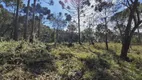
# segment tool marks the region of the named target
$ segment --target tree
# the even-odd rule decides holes
[[[17,0],[17,4],[16,15],[15,20],[14,33],[13,39],[17,41],[18,39],[18,19],[19,15],[18,17],[19,13],[20,1],[21,0]]]
[[[142,19],[140,17],[141,13],[140,12],[139,6],[140,8],[140,4],[139,0],[124,0],[123,3],[123,5],[127,6],[127,7],[129,11],[129,16],[127,22],[126,29],[125,27],[124,33],[122,45],[121,53],[120,57],[125,60],[129,60],[129,57],[128,59],[127,55],[130,45],[132,37],[137,28],[139,28],[140,24],[142,23]]]
[[[94,45],[94,31],[93,27],[95,26],[94,22],[95,20],[94,16],[95,16],[92,12],[91,15],[89,15],[88,19],[87,17],[85,22],[84,20],[85,25],[87,21],[87,28],[83,31],[87,34],[85,34],[90,44]]]
[[[78,29],[78,41],[80,45],[81,43],[81,39],[80,26],[80,21],[81,13],[84,11],[82,10],[86,4],[87,5],[89,6],[90,4],[89,0],[68,0],[70,1],[66,0],[64,1],[66,2],[60,1],[58,2],[61,4],[62,8],[67,10],[68,11],[72,13],[75,13],[73,12],[77,13]],[[67,2],[71,2],[67,4],[69,4],[69,6],[65,6],[65,2],[66,4]]]
[[[69,33],[68,37],[69,35],[69,45],[71,45],[72,47],[73,43],[72,45],[73,41],[73,35],[76,29],[76,25],[75,27],[74,22],[72,22],[68,25],[67,30]]]
[[[26,7],[23,8],[23,12],[27,14],[27,9],[29,9],[29,14],[30,16],[31,14],[33,18],[33,12],[34,12],[35,19],[34,22],[35,24],[34,23],[35,26],[34,25],[34,30],[31,29],[31,32],[35,32],[33,33],[34,35],[34,39],[35,37],[39,39],[40,39],[39,36],[40,38],[41,28],[41,24],[43,21],[44,19],[46,22],[46,18],[49,14],[50,16],[50,9],[49,9],[46,7],[42,7],[39,0],[37,3],[37,0],[35,6],[33,3],[32,6],[28,8]],[[48,4],[53,5],[53,4],[52,0],[50,0]],[[33,24],[33,19],[32,17],[32,26]],[[38,21],[38,24],[35,23],[37,21]],[[30,34],[31,36],[31,33]]]
[[[6,7],[10,7],[8,8],[12,9],[10,8],[17,7],[12,10],[14,18],[13,22],[12,23],[14,24],[10,24],[13,25],[14,28],[12,33],[11,34],[13,39],[17,41],[18,39],[18,32],[19,28],[18,23],[19,13],[20,5],[22,4],[22,0],[0,0],[3,1],[6,5]],[[14,13],[13,11],[14,9]]]
[[[13,19],[13,15],[8,12],[5,8],[1,8],[0,15],[0,36],[6,38],[6,36],[9,37],[9,33],[7,36],[6,33],[10,32],[12,27],[11,24],[12,20],[13,21],[12,17]]]
[[[95,37],[96,35],[96,41],[99,42],[104,42],[105,38],[104,40],[105,34],[105,25],[103,24],[98,24],[96,28]]]
[[[95,11],[96,10],[100,12],[103,12],[104,14],[104,18],[105,32],[105,38],[106,50],[110,49],[108,47],[108,24],[110,13],[112,12],[111,9],[113,5],[112,2],[102,1],[104,0],[98,0],[100,1],[96,1],[100,3],[95,7]]]
[[[128,9],[124,9],[124,10],[113,15],[111,18],[112,24],[114,21],[115,26],[114,24],[114,29],[117,33],[118,31],[119,36],[120,34],[121,44],[123,41],[123,37],[125,28],[126,28],[125,24],[127,20],[128,16],[128,11],[129,13]]]
[[[59,35],[58,37],[59,33],[59,30],[63,29],[66,25],[67,21],[67,20],[63,18],[63,14],[60,12],[57,14],[51,14],[47,16],[47,20],[48,18],[52,24],[52,26],[54,29],[54,34],[55,32],[54,39],[54,43],[56,48],[57,42],[60,42],[58,41]]]
[[[92,29],[89,27],[87,28],[83,31],[85,39],[89,42],[89,44],[95,45],[94,44],[94,34],[93,29]]]
[[[50,15],[51,12],[50,9],[46,8],[48,7],[42,7],[39,3],[36,5],[36,9],[35,12],[36,10],[36,15],[38,15],[37,19],[38,21],[37,35],[38,39],[40,36],[41,31],[40,33],[41,30],[41,25],[42,19],[46,19],[45,16],[48,17],[46,16]]]
[[[35,23],[35,12],[36,4],[36,0],[34,0],[33,9],[33,13],[32,17],[33,17],[32,23],[32,27],[30,37],[30,42],[33,42],[35,37],[34,29]]]
[[[30,5],[30,0],[28,0],[26,11],[26,18],[24,30],[24,39],[27,40],[27,34],[28,22],[29,11]]]

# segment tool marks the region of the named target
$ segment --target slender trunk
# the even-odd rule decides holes
[[[70,42],[72,45],[73,41],[73,31],[71,31],[71,42]]]
[[[89,31],[89,36],[88,34],[90,44],[93,45],[94,45],[92,34],[93,33]],[[89,23],[89,30],[91,30],[91,25]]]
[[[106,34],[105,32],[105,38],[106,50],[108,50],[108,32],[107,19],[107,12],[105,7],[105,20],[104,18],[105,22],[105,30]]]
[[[80,7],[77,8],[78,18],[78,36],[79,34],[78,39],[80,40],[78,40],[80,45],[81,45],[81,41],[80,37],[81,39],[80,30]]]
[[[69,46],[72,46],[73,38],[73,32],[72,30],[69,34],[69,36],[70,36],[68,40],[69,42]]]
[[[91,45],[94,45],[94,42],[92,37],[91,36],[90,41]]]
[[[13,17],[14,15],[14,19],[15,21],[16,13],[16,8],[14,8],[13,14],[14,12]]]
[[[141,37],[139,28],[137,29],[138,31],[138,43],[141,43]]]
[[[108,50],[108,30],[106,18],[105,19],[105,29],[106,33],[105,34],[105,38],[106,50]]]
[[[20,0],[17,0],[17,5],[16,14],[15,23],[14,30],[14,34],[13,38],[16,42],[18,39],[18,19],[19,15],[18,17],[19,13]]]
[[[10,34],[10,39],[12,39],[13,38],[13,34],[14,30],[12,28]]]
[[[24,39],[27,40],[28,39],[27,36],[28,22],[29,10],[30,4],[30,0],[28,0],[26,13],[26,20],[24,30]]]
[[[40,38],[40,34],[41,26],[41,19],[39,19],[38,31],[38,38]]]
[[[59,31],[57,27],[56,32],[56,42],[59,43]]]
[[[35,12],[36,0],[34,0],[33,11],[33,19],[32,24],[31,35],[30,42],[34,42],[34,38],[35,38],[34,32],[35,20]]]
[[[106,31],[105,38],[106,50],[108,50],[108,39],[107,28],[107,24],[106,26]]]
[[[56,48],[57,42],[57,31],[54,27],[54,45]]]

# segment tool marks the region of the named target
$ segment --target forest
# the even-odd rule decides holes
[[[142,0],[0,0],[0,80],[142,80]]]

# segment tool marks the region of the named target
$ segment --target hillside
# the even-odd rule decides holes
[[[122,46],[118,43],[109,43],[109,49],[107,52],[105,49],[105,45],[102,43],[97,43],[93,46],[86,43],[87,44],[80,45],[76,44],[72,47],[68,47],[67,45],[63,44],[57,45],[56,49],[52,44],[37,42],[36,42],[32,44],[27,42],[21,41],[16,42],[14,41],[10,41],[8,42],[0,42],[0,79],[3,80],[142,80],[142,46],[140,45],[133,45],[129,51],[128,55],[132,60],[131,62],[127,62],[122,60],[119,58],[121,47]]]

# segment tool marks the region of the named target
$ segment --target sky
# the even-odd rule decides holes
[[[67,11],[62,9],[62,6],[59,3],[60,0],[54,0],[54,5],[53,6],[51,6],[48,3],[49,0],[40,0],[41,6],[43,6],[43,7],[48,7],[51,10],[52,13],[59,13],[59,12],[66,13]],[[86,20],[86,18],[81,18],[82,21],[81,21],[82,30],[84,30],[85,27],[84,27],[83,21]],[[25,4],[27,4],[27,0],[23,0]],[[90,14],[93,10],[90,9],[89,11]],[[112,0],[114,2],[118,1],[118,0]],[[31,3],[33,3],[34,0],[31,0]],[[96,0],[92,0],[94,2],[93,4],[95,4],[95,2],[94,1]],[[142,0],[139,0],[140,2],[142,2]],[[61,0],[61,1],[64,1],[64,0]],[[46,24],[46,25],[49,25],[49,24]],[[97,16],[99,16],[98,14]],[[87,12],[88,13],[88,11]],[[91,1],[91,0],[90,0]],[[50,26],[51,26],[51,25]]]
[[[59,3],[60,0],[52,0],[54,1],[54,5],[49,5],[48,2],[50,0],[40,0],[40,3],[42,7],[46,7],[50,9],[51,11],[51,13],[57,13],[62,12],[63,14],[68,12],[67,11],[63,9],[62,8],[62,7]],[[53,28],[51,23],[50,25],[50,22],[46,21],[47,22],[43,21],[44,23],[44,25],[46,25],[50,27],[51,28]],[[28,0],[23,0],[24,4],[28,5],[27,4]],[[31,3],[32,5],[34,0],[31,0],[30,4]],[[37,3],[39,3],[38,1]]]
[[[62,12],[66,12],[66,11],[62,9],[61,5],[59,4],[59,0],[54,0],[54,5],[52,6],[51,7],[48,3],[49,0],[40,0],[41,6],[46,7],[47,7],[52,11],[50,12],[57,13]],[[24,0],[24,3],[27,4],[27,0]],[[31,0],[31,2],[32,4],[34,0]]]
[[[51,7],[48,3],[49,0],[40,0],[41,6],[46,7],[48,7],[51,11],[51,13],[57,13],[62,12],[63,13],[67,13],[67,11],[63,9],[62,8],[62,7],[59,3],[60,0],[54,0],[54,5],[52,6]],[[28,0],[23,0],[24,4],[27,4]],[[31,3],[32,5],[34,0],[31,0],[30,4]],[[90,9],[89,12],[90,13],[92,12],[90,11],[94,11]],[[114,2],[119,0],[113,0],[113,2]],[[140,0],[138,1],[142,2],[142,0]],[[83,20],[85,18],[81,19]],[[61,0],[63,1],[65,0]],[[47,23],[46,25],[48,25]],[[90,0],[90,1],[91,1],[92,0]],[[94,1],[95,0],[93,0],[93,1]],[[87,12],[88,14],[88,11]],[[82,21],[82,22],[83,22],[84,21]],[[51,25],[50,24],[50,26],[51,26]]]

